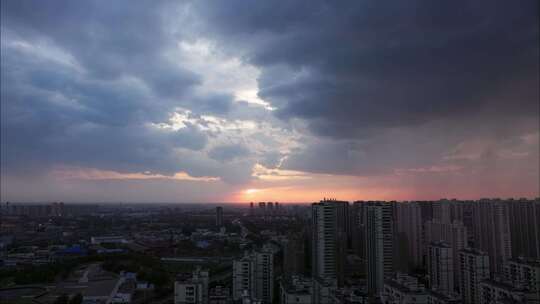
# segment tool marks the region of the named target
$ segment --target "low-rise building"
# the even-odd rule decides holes
[[[131,303],[136,289],[136,281],[132,279],[123,279],[123,281],[118,288],[111,298],[110,303],[117,304],[122,304]]]
[[[208,271],[204,271],[198,268],[192,273],[184,273],[178,275],[174,284],[174,304],[204,304],[208,303],[208,295],[209,275]]]
[[[313,282],[310,278],[308,278],[296,275],[287,278],[281,281],[280,286],[280,294],[281,304],[312,304]]]
[[[428,296],[428,304],[460,304],[462,303],[460,295],[455,293],[449,294],[445,293],[435,290],[427,290]]]
[[[330,303],[335,304],[367,304],[369,299],[366,286],[357,286],[355,287],[345,287],[334,289],[330,291]]]
[[[91,244],[95,245],[99,245],[103,243],[111,243],[120,244],[127,243],[127,240],[122,236],[99,236],[101,237],[93,236],[95,237],[91,237]]]
[[[505,275],[507,280],[514,286],[522,287],[532,292],[536,293],[538,298],[540,298],[540,261],[536,260],[529,260],[522,258],[517,258],[508,260],[505,266]]]
[[[230,294],[230,289],[219,285],[217,286],[209,289],[209,304],[228,304],[232,302],[232,300]]]
[[[524,288],[514,286],[508,282],[497,280],[490,279],[480,282],[480,299],[479,304],[508,303],[538,303],[535,293],[528,290]]]
[[[381,297],[384,303],[391,304],[428,304],[428,295],[425,287],[423,284],[419,283],[417,278],[405,274],[397,273],[393,279],[386,280],[384,286],[384,291]]]

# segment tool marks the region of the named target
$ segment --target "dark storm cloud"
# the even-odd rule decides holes
[[[15,176],[23,184],[26,177],[62,166],[111,170],[124,173],[143,172],[170,175],[183,170],[193,177],[217,177],[233,185],[251,181],[254,163],[275,168],[344,175],[379,175],[394,172],[439,172],[461,166],[486,168],[485,176],[524,171],[529,160],[538,159],[538,143],[529,139],[538,135],[539,106],[538,101],[538,1],[389,1],[187,1],[1,1],[1,176]],[[254,91],[277,110],[269,111],[249,100],[245,102],[233,100]],[[251,85],[253,75],[258,75],[258,88]],[[531,179],[539,180],[536,167]]]
[[[208,22],[214,37],[232,49],[242,49],[244,58],[261,69],[259,96],[277,108],[276,115],[286,121],[296,117],[305,122],[310,132],[318,139],[306,141],[304,147],[293,150],[285,160],[282,168],[332,174],[367,175],[391,173],[398,168],[415,168],[441,165],[446,152],[457,145],[480,138],[503,141],[538,132],[539,97],[538,92],[539,46],[538,1],[522,1],[514,3],[506,1],[347,1],[343,2],[317,1],[256,2],[230,1],[222,5],[198,1],[194,9]],[[533,158],[539,153],[531,146],[530,154]],[[501,163],[493,168],[505,168],[504,160],[498,159]]]
[[[504,1],[443,2],[423,1],[382,1],[332,2],[325,1],[257,2],[230,1],[221,5],[196,2],[200,14],[213,25],[212,29],[223,35],[222,41],[232,41],[233,48],[240,45],[246,48],[245,58],[263,69],[259,81],[260,95],[278,108],[277,114],[283,118],[299,117],[306,119],[315,135],[351,138],[365,135],[366,129],[385,127],[417,125],[434,119],[452,117],[458,120],[483,108],[495,107],[503,115],[535,114],[538,110],[538,1],[522,1],[515,3]],[[520,93],[503,99],[497,98],[516,83],[525,83]],[[285,66],[290,70],[285,74],[278,66]]]
[[[168,81],[174,79],[180,79],[184,81],[189,78],[173,68],[164,61],[160,53],[166,45],[172,43],[163,27],[163,18],[169,3],[163,1],[155,3],[145,1],[134,3],[119,1],[112,2],[104,1],[86,1],[82,2],[62,1],[48,2],[24,1],[10,1],[2,3],[2,23],[4,27],[25,37],[32,37],[36,39],[50,39],[56,44],[76,55],[77,60],[88,70],[103,78],[110,78],[134,71],[147,74],[153,84],[160,85],[159,78]],[[152,67],[157,65],[158,72]]]

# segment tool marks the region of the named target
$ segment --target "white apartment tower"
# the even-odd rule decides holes
[[[250,254],[246,254],[242,259],[233,261],[233,300],[241,300],[246,293],[251,300],[257,300],[264,304],[270,304],[273,300],[274,279],[273,270],[273,253],[264,250],[260,252],[254,252]]]

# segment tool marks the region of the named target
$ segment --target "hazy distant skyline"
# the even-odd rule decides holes
[[[476,199],[483,197],[540,197],[539,44],[538,1],[382,1],[340,1],[1,1],[1,201],[132,202],[238,202],[261,201],[309,202],[328,197],[343,199],[420,200],[446,198]]]

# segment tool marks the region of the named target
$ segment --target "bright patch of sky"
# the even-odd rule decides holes
[[[193,42],[181,41],[177,43],[177,50],[173,51],[168,56],[170,60],[179,62],[185,68],[202,76],[202,84],[197,88],[199,94],[216,93],[225,93],[233,95],[237,101],[243,101],[251,104],[260,106],[268,110],[275,110],[268,102],[261,99],[258,95],[258,90],[257,79],[261,72],[255,67],[245,63],[236,57],[229,57],[219,51],[219,50],[211,41],[200,39]]]

